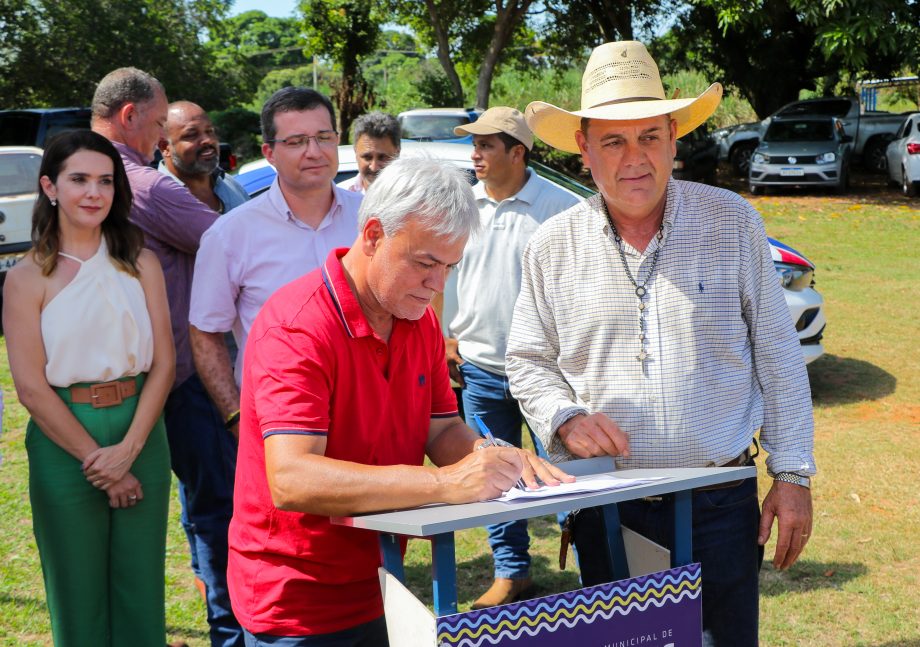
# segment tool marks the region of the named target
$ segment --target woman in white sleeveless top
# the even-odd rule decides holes
[[[143,247],[143,233],[128,220],[133,196],[120,157],[108,139],[88,130],[62,133],[46,148],[40,171],[40,193],[33,212],[32,251],[9,272],[5,286],[3,321],[11,370],[20,401],[32,415],[26,433],[34,532],[40,553],[55,646],[163,646],[165,641],[164,588],[165,542],[170,480],[169,459],[161,413],[174,374],[174,357],[164,279],[156,257]]]

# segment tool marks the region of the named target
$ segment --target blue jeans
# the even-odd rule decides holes
[[[462,396],[464,413],[468,425],[475,431],[480,431],[473,418],[474,414],[479,416],[497,438],[521,448],[522,436],[522,426],[525,422],[517,402],[510,393],[507,377],[486,371],[467,361],[459,366],[465,385]],[[487,526],[488,540],[493,553],[495,578],[524,578],[530,575],[529,539],[526,519]],[[539,455],[546,456],[542,443],[527,427]]]
[[[192,568],[196,576],[205,583],[207,613],[212,647],[244,647],[242,630],[231,609],[227,584],[228,527],[232,513],[233,490],[237,445],[197,375],[193,375],[171,392],[167,399],[164,410],[172,467],[179,481],[179,495],[181,506],[181,519],[189,544]]]
[[[755,478],[750,478],[735,487],[705,491],[693,491],[692,559],[702,566],[702,603],[704,644],[716,647],[756,647],[758,643],[759,591],[758,577],[764,550],[756,543],[760,515]],[[606,531],[598,507],[580,510],[575,519],[575,536],[578,543],[583,584],[589,586],[614,580],[607,552],[598,560],[597,543]],[[667,548],[671,548],[673,527],[673,496],[667,495],[660,502],[628,501],[617,504],[621,523]]]
[[[245,647],[388,647],[388,636],[384,617],[381,617],[364,624],[334,633],[305,636],[277,636],[266,634],[253,634],[244,629],[245,641]]]

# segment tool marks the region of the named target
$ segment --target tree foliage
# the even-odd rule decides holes
[[[210,30],[209,45],[212,49],[227,53],[234,52],[251,61],[254,66],[266,70],[278,68],[301,66],[307,64],[303,49],[306,43],[302,32],[300,20],[295,17],[284,18],[269,16],[260,10],[251,10],[222,20]]]
[[[88,105],[98,81],[115,67],[132,65],[150,72],[163,83],[171,99],[183,98],[195,101],[207,108],[223,107],[242,97],[241,79],[207,50],[199,36],[225,16],[231,0],[134,0],[127,2],[116,0],[0,0],[0,103],[5,107]]]
[[[875,0],[868,2],[861,0],[790,0],[790,4],[800,13],[804,22],[815,27],[817,32],[817,44],[826,58],[840,57],[848,70],[867,73],[876,76],[888,76],[906,63],[916,66],[920,55],[920,4],[915,0]]]
[[[459,106],[466,104],[465,80],[476,84],[475,102],[477,107],[488,108],[493,78],[501,65],[509,61],[524,66],[528,65],[528,50],[532,49],[533,41],[526,19],[533,0],[401,0],[389,0],[388,5],[401,23],[411,28],[423,44],[436,49],[437,57],[453,92],[453,104]],[[474,69],[476,75],[469,79],[462,78],[465,66]],[[515,53],[509,57],[508,52],[513,45]]]
[[[301,0],[300,7],[303,17],[302,27],[309,51],[328,58],[341,70],[341,77],[333,83],[335,101],[338,108],[338,129],[346,142],[351,123],[373,103],[373,93],[363,76],[361,62],[376,51],[380,35],[380,26],[387,17],[381,6],[372,0]]]
[[[695,0],[671,33],[658,44],[654,52],[673,65],[707,70],[740,90],[762,118],[786,103],[798,98],[801,90],[815,90],[821,93],[832,93],[842,80],[851,82],[857,77],[876,76],[887,77],[916,59],[920,40],[920,5],[914,0],[879,0],[869,3],[858,0]]]
[[[604,42],[641,39],[641,35],[651,34],[660,24],[663,18],[674,10],[678,0],[544,0],[545,15],[540,32],[543,52],[558,64],[584,59],[584,53]]]

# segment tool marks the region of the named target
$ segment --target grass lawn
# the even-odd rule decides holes
[[[751,198],[764,215],[768,233],[803,252],[819,266],[815,280],[827,303],[826,355],[809,367],[815,411],[818,476],[814,481],[815,525],[812,538],[801,560],[788,572],[777,572],[766,562],[762,572],[761,640],[763,646],[824,646],[920,647],[920,462],[912,452],[920,443],[920,328],[912,311],[920,300],[920,203],[903,200],[876,188],[841,197],[789,194]],[[40,567],[32,534],[27,489],[27,467],[23,442],[26,414],[16,401],[3,346],[0,350],[0,379],[6,404],[0,487],[0,645],[51,645]],[[194,647],[208,645],[204,606],[193,586],[176,498],[172,499],[167,560],[167,624],[171,640],[185,639]],[[545,593],[577,587],[578,580],[571,564],[565,572],[558,571],[558,529],[553,518],[540,518],[531,523],[535,578]],[[491,581],[491,558],[482,529],[457,535],[459,601],[463,611]],[[410,585],[421,598],[430,602],[428,543],[411,541],[406,568]],[[763,493],[768,481],[760,479]]]

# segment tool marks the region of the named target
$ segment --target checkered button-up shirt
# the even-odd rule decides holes
[[[723,464],[742,454],[759,428],[769,470],[814,474],[813,425],[809,383],[800,347],[775,271],[761,218],[749,203],[730,191],[671,179],[668,184],[662,241],[654,239],[642,253],[623,241],[623,249],[632,274],[642,285],[660,244],[658,264],[646,286],[645,337],[646,360],[639,362],[639,309],[634,287],[627,277],[598,194],[549,220],[532,237],[523,256],[522,287],[514,313],[505,360],[513,396],[518,399],[529,423],[557,462],[572,458],[554,432],[575,412],[603,412],[629,434],[631,457],[616,459],[619,468],[654,467],[699,467]]]

